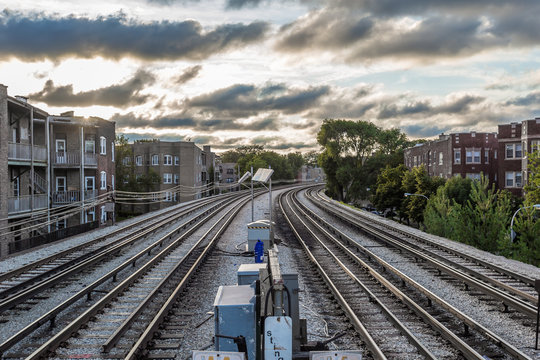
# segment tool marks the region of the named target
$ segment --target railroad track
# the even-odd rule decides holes
[[[11,272],[12,276],[8,278],[8,274],[4,274],[3,289],[0,293],[0,313],[27,302],[38,294],[42,294],[48,289],[60,284],[65,286],[67,279],[77,280],[75,276],[81,272],[88,272],[93,267],[98,265],[137,243],[152,236],[158,231],[162,231],[172,224],[193,214],[198,213],[188,224],[194,222],[220,204],[226,199],[213,199],[203,201],[199,204],[190,205],[185,209],[170,211],[164,217],[161,213],[148,219],[141,220],[117,230],[112,234],[106,234],[90,242],[89,246],[80,246],[64,251],[63,256],[53,255],[48,259],[39,260],[40,265],[30,264],[25,266],[26,271],[22,272],[18,269]],[[136,225],[148,225],[142,227]]]
[[[336,204],[318,192],[312,192],[307,196],[315,204],[334,217],[384,243],[402,252],[406,253],[424,266],[434,269],[440,274],[463,283],[466,289],[472,287],[481,294],[497,300],[503,307],[503,311],[507,312],[510,308],[523,315],[523,321],[536,319],[537,313],[538,295],[534,287],[535,280],[527,276],[489,262],[431,239],[430,237],[403,226],[398,226],[389,221],[383,221],[362,213]]]
[[[311,261],[319,267],[319,271],[324,278],[365,343],[371,357],[376,358],[457,358],[480,359],[485,355],[502,359],[509,358],[529,359],[526,355],[494,334],[429,292],[366,249],[359,246],[351,246],[355,241],[332,226],[299,203],[294,192],[290,192],[280,203],[283,211],[291,214],[288,218]],[[325,223],[326,227],[318,224]]]
[[[192,203],[186,206],[171,208],[147,218],[141,219],[112,231],[82,244],[75,246],[6,272],[0,273],[0,299],[4,299],[9,296],[31,286],[40,281],[83,261],[117,244],[133,235],[142,231],[147,235],[160,228],[200,210],[207,205],[224,200],[217,197],[216,198],[206,199],[196,203]],[[152,229],[148,229],[147,225],[155,221],[155,225]]]
[[[142,275],[148,272],[149,279],[163,278],[164,273],[169,274],[173,270],[164,270],[151,273],[156,263],[161,261],[169,266],[185,267],[186,261],[178,262],[178,248],[186,238],[206,223],[207,219],[221,212],[230,212],[230,208],[238,201],[235,197],[227,200],[220,200],[220,205],[209,212],[202,213],[194,219],[188,219],[184,222],[179,222],[177,217],[174,228],[111,270],[107,270],[105,274],[29,324],[1,344],[0,351],[4,358],[25,358],[29,356],[41,357],[46,356],[73,334],[80,333],[85,325],[83,319],[87,320],[92,318],[104,308],[99,306],[107,300],[111,301],[117,298],[129,288],[133,289],[129,294],[125,294],[125,305],[130,303],[129,297],[140,300],[141,294],[137,295],[138,291],[156,286],[150,282],[144,286],[133,287],[137,279],[134,274]],[[159,289],[154,292],[159,295],[167,285],[159,281]],[[98,337],[102,336],[106,328],[116,321],[109,321],[103,328]],[[192,253],[198,252],[198,246],[193,246]],[[63,324],[51,330],[50,328],[59,323]],[[41,326],[49,322],[51,327]],[[37,355],[31,355],[33,348]],[[164,260],[169,255],[171,260]],[[51,339],[43,344],[46,338]],[[132,270],[136,265],[140,268]],[[175,278],[170,278],[173,284]]]

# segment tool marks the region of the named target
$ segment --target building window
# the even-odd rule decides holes
[[[135,159],[137,160],[135,161],[137,166],[142,166],[143,164],[143,162],[142,155],[137,155]]]
[[[518,187],[522,187],[522,173],[520,172],[516,172],[515,175],[515,186]]]
[[[177,202],[177,192],[174,192],[173,195],[173,201],[176,202]]]
[[[85,153],[95,153],[95,141],[93,140],[85,140]]]
[[[168,191],[165,194],[165,201],[167,202],[171,202],[172,200],[172,192]]]
[[[102,190],[106,190],[107,186],[106,176],[106,172],[105,171],[101,171],[100,182],[100,189]]]
[[[174,165],[179,165],[179,156],[174,156]]]
[[[152,165],[159,165],[159,155],[155,154],[153,155],[152,156]]]
[[[233,174],[234,173],[234,169],[227,169],[227,174]]]
[[[481,174],[479,173],[468,173],[466,174],[466,178],[468,178],[474,180],[480,180],[481,176]]]
[[[164,173],[163,176],[163,183],[166,184],[171,184],[172,182],[172,174],[170,173]]]
[[[18,177],[17,176],[13,182],[12,181],[13,187],[13,196],[18,197],[20,196],[20,178]]]
[[[512,159],[514,156],[513,147],[515,146],[512,144],[506,144],[506,159]]]
[[[174,184],[178,184],[179,182],[179,174],[174,174]]]
[[[522,173],[520,172],[506,172],[505,175],[505,179],[506,177],[505,183],[506,187],[521,188],[522,186]]]
[[[115,143],[113,142],[111,142],[111,152],[112,162],[115,162]]]
[[[531,143],[531,153],[535,151],[538,151],[540,148],[540,140],[532,140]]]
[[[174,164],[172,162],[172,156],[170,155],[164,155],[164,165],[170,165]]]
[[[441,151],[439,154],[439,165],[443,165],[443,154]]]
[[[129,157],[124,157],[122,161],[122,164],[126,166],[130,164],[131,162],[131,158]]]
[[[517,143],[515,144],[506,144],[506,159],[518,159],[522,157],[522,147],[521,143]]]
[[[454,151],[454,164],[461,164],[461,150],[457,149],[455,150]]]
[[[467,149],[466,152],[466,164],[480,164],[480,150],[476,149]]]
[[[115,179],[114,175],[111,175],[111,184],[112,190],[115,190]]]
[[[107,219],[105,208],[105,206],[102,206],[101,209],[101,223],[106,223],[106,217]]]
[[[154,193],[156,192],[152,193],[152,199],[153,201],[157,201],[159,200],[158,193]]]
[[[106,155],[106,138],[102,136],[101,138],[100,136],[100,154],[102,155]]]
[[[489,162],[489,149],[485,149],[484,152],[485,165],[486,164],[490,163]]]

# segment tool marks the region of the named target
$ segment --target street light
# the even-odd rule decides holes
[[[411,196],[418,196],[423,197],[428,200],[430,199],[425,195],[421,194],[408,193],[404,193],[405,198],[406,197]]]
[[[529,208],[540,209],[540,204],[534,204],[534,205],[523,207],[522,207],[515,211],[511,220],[510,231],[511,229],[510,233],[511,241],[513,242],[516,236],[516,234],[513,230],[513,223],[515,218],[517,214],[520,210]]]

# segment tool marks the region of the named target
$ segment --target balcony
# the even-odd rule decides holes
[[[80,161],[81,157],[79,152],[55,152],[53,158],[53,164],[58,167],[65,167],[80,166],[82,162]],[[93,153],[84,153],[84,163],[85,167],[97,167],[97,163],[98,155]]]
[[[30,162],[32,157],[32,145],[27,144],[8,142],[8,159],[15,161],[26,161]],[[45,146],[34,145],[33,150],[34,162],[47,162],[47,150]]]
[[[53,164],[56,166],[79,166],[80,164],[80,154],[77,152],[71,153],[73,152],[55,152],[53,158]]]
[[[84,163],[85,167],[93,167],[97,166],[97,163],[98,155],[94,153],[84,153]]]
[[[32,210],[31,204],[32,200],[31,201],[32,195],[22,195],[24,196],[12,197],[8,197],[8,214],[10,215],[28,212]],[[33,210],[44,209],[48,207],[47,194],[34,194],[34,205]]]
[[[81,192],[78,190],[71,190],[67,191],[58,191],[52,193],[52,201],[53,205],[64,205],[73,203],[81,201]],[[84,190],[84,197],[85,201],[89,201],[95,199],[98,195],[98,190]]]

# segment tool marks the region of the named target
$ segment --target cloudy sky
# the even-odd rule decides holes
[[[217,152],[248,144],[261,144],[278,151],[303,151],[317,149],[315,135],[325,117],[370,121],[384,128],[399,128],[411,138],[430,138],[443,132],[496,131],[498,124],[540,117],[540,0],[133,0],[110,1],[40,0],[21,0],[10,4],[0,12],[0,83],[7,85],[9,95],[27,95],[31,103],[54,115],[73,109],[76,115],[101,117],[115,121],[117,131],[132,139],[159,138],[166,140],[188,140],[211,145]]]

